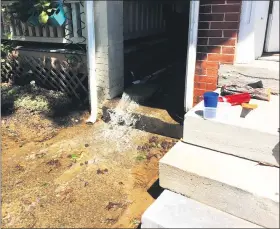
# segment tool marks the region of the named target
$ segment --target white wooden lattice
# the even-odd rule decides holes
[[[63,55],[57,57],[53,57],[50,52],[47,56],[45,55],[42,56],[18,54],[19,55],[10,55],[6,60],[1,66],[1,77],[14,78],[14,80],[20,77],[24,77],[25,74],[30,73],[34,74],[34,75],[38,81],[54,90],[58,90],[67,93],[70,97],[74,96],[78,99],[85,99],[85,97],[81,98],[81,94],[87,95],[88,91],[87,86],[87,79],[86,64],[80,63],[75,66],[71,66],[63,59]]]

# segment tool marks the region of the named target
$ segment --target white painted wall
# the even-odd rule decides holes
[[[267,21],[269,5],[269,1],[242,1],[241,14],[240,26],[239,31],[238,41],[236,49],[236,54],[235,63],[249,63],[254,60],[258,58],[262,55],[263,51],[265,38]]]

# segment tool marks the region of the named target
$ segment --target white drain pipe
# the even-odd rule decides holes
[[[94,15],[94,1],[84,1],[85,7],[86,24],[87,44],[87,52],[88,70],[89,90],[90,112],[90,116],[86,122],[94,123],[97,119],[98,104],[97,97],[97,92],[96,75],[95,68],[96,70],[95,53],[95,36]]]

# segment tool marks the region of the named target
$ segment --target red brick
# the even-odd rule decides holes
[[[215,91],[217,88],[217,84],[206,84],[206,90],[209,91]]]
[[[208,54],[208,56],[207,60],[210,61],[215,61],[223,63],[233,63],[234,59],[234,55],[230,55],[214,54]]]
[[[216,45],[231,46],[235,46],[236,40],[236,39],[220,38],[209,38],[208,44],[211,45]]]
[[[200,60],[196,61],[196,68],[200,68],[211,69],[217,69],[219,68],[219,64],[216,62],[211,62],[207,61],[203,60],[205,61],[198,61]]]
[[[200,89],[194,88],[194,95],[197,96],[202,96],[205,92],[207,90],[203,89]]]
[[[221,60],[220,63],[223,64],[233,64],[234,62],[234,55],[223,55]]]
[[[238,22],[240,18],[240,13],[228,13],[226,14],[225,15],[225,21],[237,21]]]
[[[217,77],[203,76],[199,76],[195,75],[194,83],[195,82],[203,83],[208,83],[217,84]]]
[[[217,77],[218,75],[218,69],[207,69],[206,73],[207,71],[207,76],[212,77]]]
[[[197,53],[196,58],[196,60],[206,60],[207,58],[207,54],[205,53]]]
[[[199,14],[199,21],[223,21],[224,19],[224,14]]]
[[[227,2],[224,0],[201,0],[200,3],[200,5],[215,4],[224,4]]]
[[[202,102],[203,97],[201,96],[193,96],[193,106],[197,105],[201,100]]]
[[[222,54],[234,54],[235,52],[235,48],[233,47],[222,47]]]
[[[228,38],[236,38],[237,36],[237,30],[223,30],[223,37]]]
[[[199,76],[203,75],[206,75],[207,73],[206,69],[202,68],[195,68],[195,74],[197,75],[201,75]]]
[[[221,60],[221,56],[223,55],[219,54],[209,54],[208,57],[209,62],[210,61],[214,61],[219,62]]]
[[[235,12],[239,13],[240,11],[240,5],[236,4],[238,5],[235,4],[235,5],[226,4],[228,5],[213,5],[212,8],[212,12],[215,13],[226,13],[230,12],[231,13]]]
[[[193,96],[193,106],[195,106],[199,101],[199,96]]]
[[[198,38],[197,43],[199,45],[207,45],[208,43],[208,38]]]
[[[211,5],[206,5],[204,6],[200,6],[199,11],[201,13],[211,13]]]
[[[221,51],[221,47],[219,46],[197,46],[197,52],[201,52],[214,53],[220,53]]]
[[[198,37],[222,37],[223,33],[222,34],[222,30],[198,30]]]
[[[211,22],[210,25],[210,29],[238,29],[239,27],[239,22]]]
[[[209,29],[210,25],[210,23],[208,22],[199,22],[198,27],[198,29]]]
[[[206,83],[202,83],[196,82],[194,84],[194,88],[196,89],[200,89],[205,90],[206,88]]]

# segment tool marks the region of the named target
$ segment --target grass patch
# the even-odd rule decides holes
[[[31,84],[23,86],[15,86],[5,85],[1,84],[1,108],[6,109],[4,108],[8,108],[19,109],[20,108],[34,112],[40,112],[53,113],[58,110],[62,110],[68,109],[72,101],[66,94],[62,92],[44,89]]]
[[[137,160],[135,161],[142,161],[147,159],[147,157],[144,153],[140,153],[142,154],[137,155],[135,159]]]

